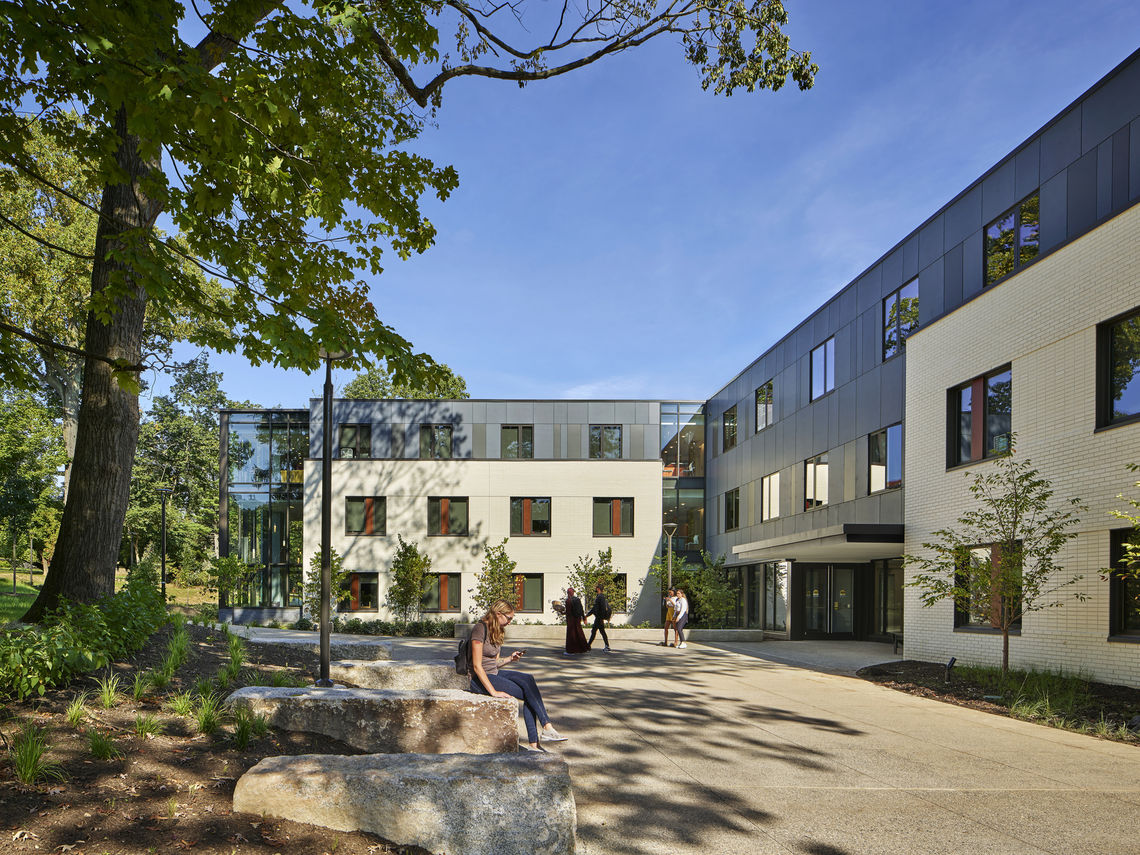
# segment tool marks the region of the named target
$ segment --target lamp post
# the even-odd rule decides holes
[[[333,416],[332,398],[333,390],[331,367],[333,360],[343,358],[347,353],[340,351],[326,351],[323,347],[319,353],[326,363],[326,372],[323,393],[322,437],[321,548],[320,660],[320,676],[315,685],[321,687],[331,687],[330,669],[331,599],[332,574],[331,569],[331,497],[332,481],[331,476]]]
[[[668,575],[667,586],[667,590],[672,588],[672,567],[673,549],[672,540],[678,525],[677,523],[666,523],[663,527],[667,540],[667,571]]]
[[[168,487],[160,487],[156,489],[160,496],[161,502],[161,571],[160,575],[161,583],[161,590],[164,606],[166,602],[166,564],[167,542],[166,505],[167,497],[172,494],[172,489]]]

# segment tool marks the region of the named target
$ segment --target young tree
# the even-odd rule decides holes
[[[1124,553],[1119,566],[1102,570],[1101,574],[1103,578],[1116,577],[1124,577],[1140,580],[1140,499],[1125,496],[1121,494],[1117,498],[1127,502],[1129,510],[1111,510],[1112,516],[1130,523],[1134,530],[1123,545]],[[1127,467],[1132,472],[1140,472],[1140,464],[1131,463]],[[1140,488],[1140,481],[1136,481],[1133,487]]]
[[[1062,591],[1082,580],[1082,574],[1067,576],[1054,560],[1066,543],[1078,535],[1072,529],[1080,521],[1075,511],[1084,509],[1077,497],[1062,503],[1054,502],[1052,484],[1034,468],[1029,459],[1020,460],[1011,452],[993,461],[985,473],[967,473],[975,506],[958,517],[957,527],[935,530],[932,541],[923,543],[924,554],[904,556],[905,566],[914,573],[905,584],[918,589],[923,608],[948,598],[960,612],[971,616],[971,620],[1002,631],[1002,671],[1008,671],[1010,631],[1026,614],[1063,604]],[[1073,591],[1075,599],[1085,600],[1083,592]]]
[[[432,244],[435,230],[420,212],[419,199],[429,191],[444,199],[457,184],[457,174],[407,150],[423,124],[422,108],[438,108],[446,82],[467,75],[524,83],[554,77],[669,34],[679,38],[686,59],[700,70],[702,86],[718,93],[781,87],[790,78],[806,90],[816,70],[808,55],[793,51],[783,29],[788,17],[780,0],[683,0],[667,4],[604,0],[549,15],[550,39],[520,46],[513,40],[530,38],[522,4],[495,5],[454,0],[434,4],[340,0],[215,2],[205,14],[173,0],[64,3],[59,0],[30,0],[4,6],[6,37],[0,41],[0,163],[47,185],[29,154],[30,133],[20,111],[35,109],[42,132],[88,167],[100,197],[85,334],[83,388],[69,494],[48,581],[25,619],[36,620],[63,595],[87,602],[111,591],[138,431],[138,390],[145,320],[186,310],[218,319],[215,326],[191,331],[190,340],[222,351],[240,350],[252,361],[316,370],[321,350],[346,352],[357,368],[372,357],[383,358],[397,383],[420,379],[434,364],[379,319],[358,273],[380,274],[382,244],[405,257]],[[222,294],[210,294],[183,266],[188,259],[227,284]],[[0,373],[18,370],[10,348],[0,349]],[[183,36],[202,24],[207,34],[195,46]],[[440,27],[456,32],[455,44],[441,49]],[[155,231],[160,216],[173,225],[173,240]],[[67,118],[66,105],[84,105],[80,123]]]
[[[598,584],[603,585],[603,593],[614,612],[628,612],[629,597],[624,582],[620,585],[612,561],[612,547],[598,551],[596,561],[589,555],[580,556],[574,563],[567,568],[570,572],[568,585],[580,592],[583,600],[587,607],[591,604]]]
[[[476,577],[476,588],[467,590],[480,616],[495,602],[502,599],[515,604],[517,598],[515,575],[517,563],[508,556],[506,550],[508,538],[504,538],[500,544],[486,547],[482,566]]]
[[[303,615],[313,621],[319,621],[321,612],[321,554],[319,550],[313,553],[310,564],[313,569],[307,576],[302,589],[302,605]],[[330,552],[331,578],[330,595],[330,617],[335,618],[339,604],[351,596],[351,571],[346,570],[337,550],[333,549]]]
[[[373,366],[355,376],[342,390],[342,397],[350,399],[432,399],[437,400],[470,398],[464,378],[456,374],[445,364],[440,363],[432,377],[415,383],[394,381],[389,371],[384,366]]]
[[[407,542],[398,534],[399,546],[391,567],[391,578],[386,597],[386,605],[406,626],[411,614],[420,612],[425,590],[425,585],[432,562],[430,557],[420,552],[416,544]]]
[[[736,591],[729,583],[724,567],[725,555],[715,557],[702,550],[700,564],[691,564],[675,554],[672,576],[673,587],[683,589],[690,604],[690,625],[699,624],[710,627],[723,626],[728,613],[736,602]],[[650,567],[649,578],[654,580],[658,591],[663,592],[668,588],[668,570],[666,557],[658,555]]]

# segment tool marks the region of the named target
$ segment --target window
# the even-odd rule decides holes
[[[593,498],[593,536],[633,536],[633,498]]]
[[[440,535],[463,536],[468,534],[468,499],[464,497],[460,498],[453,497],[449,498],[428,498],[428,535]]]
[[[722,450],[727,451],[736,445],[737,435],[737,410],[735,405],[724,412],[723,419],[723,439]]]
[[[1021,586],[1019,569],[1015,570],[1009,583],[1002,583],[1002,549],[1000,545],[984,545],[969,549],[956,574],[955,584],[969,592],[968,601],[955,601],[955,627],[970,627],[1001,628],[1003,612],[1015,614],[1020,611]],[[1020,629],[1022,619],[1018,616],[1009,622],[1012,629]]]
[[[515,589],[515,601],[513,605],[517,612],[542,612],[544,608],[544,598],[543,589],[544,579],[542,573],[529,573],[514,575]]]
[[[1134,528],[1112,530],[1110,548],[1112,573],[1110,577],[1110,634],[1140,636],[1140,560],[1128,560],[1137,557],[1136,551],[1129,557],[1127,547],[1131,543],[1140,544],[1140,537]]]
[[[1004,454],[1009,451],[1012,426],[1012,395],[1011,368],[1005,367],[985,376],[977,378],[950,391],[949,465],[956,465]]]
[[[828,454],[825,453],[805,460],[805,511],[824,506],[828,504]]]
[[[426,589],[421,602],[421,609],[426,612],[459,612],[460,608],[461,575],[457,573],[428,574],[425,580]]]
[[[349,595],[343,600],[339,602],[337,607],[339,611],[378,611],[379,600],[378,596],[379,588],[377,573],[352,573],[349,578]]]
[[[906,338],[918,327],[919,313],[918,279],[914,279],[888,296],[883,302],[883,360],[889,358],[905,349]]]
[[[739,495],[739,488],[735,488],[725,493],[724,522],[726,532],[739,528],[740,522]]]
[[[1140,310],[1135,310],[1131,314],[1101,325],[1098,329],[1098,354],[1097,426],[1105,426],[1129,422],[1140,419]]]
[[[386,497],[345,497],[345,534],[366,535],[386,535]]]
[[[544,498],[510,498],[510,536],[549,536],[551,532],[551,500],[548,496]]]
[[[452,440],[453,428],[449,425],[420,425],[420,459],[450,459],[452,455]]]
[[[991,285],[1016,271],[1036,257],[1039,252],[1039,195],[1035,193],[989,224],[985,230],[985,285]]]
[[[663,478],[670,479],[685,477],[704,477],[704,467],[705,418],[702,405],[690,403],[662,403],[660,407],[661,429],[661,452]]]
[[[835,388],[835,341],[833,336],[811,351],[811,399],[815,400]]]
[[[769,380],[755,390],[756,426],[757,433],[770,425],[774,422],[773,397],[773,381]]]
[[[622,427],[618,425],[591,425],[589,439],[589,459],[620,459],[622,455]]]
[[[533,433],[533,425],[503,425],[501,429],[501,459],[530,459],[534,458]]]
[[[902,483],[902,424],[897,424],[869,435],[869,493],[901,487]]]
[[[765,521],[778,518],[780,503],[779,499],[780,481],[779,472],[763,477],[761,483],[761,520]]]
[[[371,457],[371,424],[344,424],[340,426],[339,451],[338,456],[342,459],[367,458]]]

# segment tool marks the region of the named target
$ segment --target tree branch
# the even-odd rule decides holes
[[[118,360],[90,352],[85,349],[59,343],[37,335],[0,320],[0,329],[11,333],[34,344],[54,350],[61,350],[81,357],[94,359],[106,363],[118,372],[141,372],[146,366],[142,364],[128,364]]]

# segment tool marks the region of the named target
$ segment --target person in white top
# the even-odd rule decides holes
[[[682,589],[676,588],[674,623],[675,631],[679,640],[677,648],[686,648],[684,629],[687,623],[689,611],[689,604],[686,595]]]

